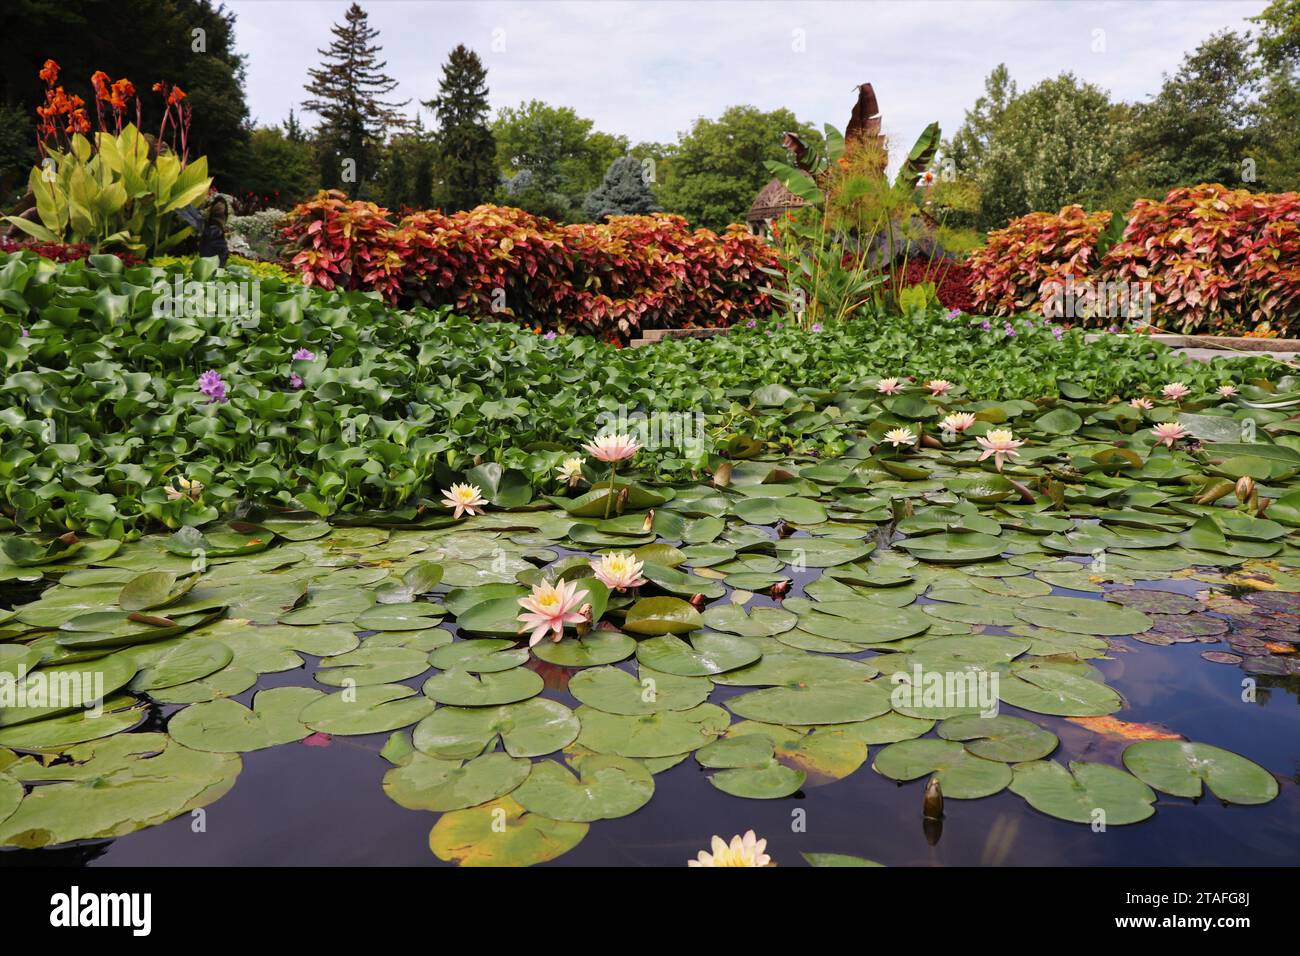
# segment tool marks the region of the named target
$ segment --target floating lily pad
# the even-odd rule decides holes
[[[544,687],[544,680],[532,670],[517,667],[503,672],[473,675],[462,669],[449,670],[430,678],[423,686],[424,693],[438,703],[460,706],[492,706],[517,702],[536,696]]]
[[[1169,591],[1141,589],[1126,589],[1107,592],[1106,600],[1146,613],[1175,614],[1188,614],[1203,610],[1202,605],[1195,598]]]
[[[889,688],[881,684],[858,681],[836,681],[797,686],[772,687],[750,692],[725,700],[727,707],[734,713],[749,720],[778,724],[801,725],[837,724],[864,720],[887,713],[891,708]]]
[[[628,758],[594,754],[575,761],[578,771],[577,777],[558,762],[549,759],[534,764],[528,777],[512,796],[525,810],[557,820],[584,823],[627,816],[648,803],[655,791],[652,774],[638,761]]]
[[[578,736],[580,725],[573,711],[559,702],[540,697],[522,702],[493,707],[441,707],[417,724],[412,735],[413,746],[427,755],[444,759],[469,759],[485,751],[499,737],[506,752],[515,757],[532,757],[545,755],[563,749]]]
[[[195,750],[224,753],[249,752],[303,739],[311,732],[298,718],[305,707],[323,696],[320,691],[301,687],[280,687],[260,691],[254,696],[251,709],[233,700],[223,699],[192,705],[173,715],[168,723],[167,730],[171,737],[185,746]]]
[[[1250,805],[1267,803],[1278,795],[1279,787],[1273,775],[1252,761],[1235,753],[1208,744],[1174,740],[1154,740],[1135,743],[1125,749],[1122,759],[1126,768],[1152,788],[1177,796],[1195,798],[1201,797],[1203,783],[1216,798],[1228,803]]]
[[[428,663],[443,670],[459,668],[472,673],[490,673],[503,671],[522,665],[528,661],[530,654],[528,647],[516,648],[514,640],[480,638],[460,641],[439,647],[428,656]]]
[[[386,732],[413,724],[428,715],[435,707],[434,701],[401,684],[382,684],[347,689],[317,699],[306,706],[297,717],[312,730],[335,735],[357,735]]]
[[[1023,798],[1035,809],[1063,820],[1086,824],[1125,825],[1145,820],[1154,813],[1155,793],[1141,780],[1117,768],[1102,764],[1071,761],[1068,769],[1054,761],[1040,760],[1016,765],[1010,790]]]
[[[442,760],[417,752],[410,755],[407,762],[388,771],[384,776],[383,789],[388,798],[408,809],[447,812],[476,806],[503,796],[514,790],[528,777],[531,765],[529,761],[514,758],[499,752],[485,754],[463,763],[458,760]]]
[[[643,665],[657,671],[684,677],[709,676],[742,667],[759,659],[761,654],[757,647],[745,638],[705,631],[689,637],[689,641],[667,634],[640,642],[637,648],[637,659]]]
[[[623,626],[626,631],[641,635],[659,635],[682,634],[701,627],[703,623],[699,613],[689,602],[673,597],[642,598],[628,610]]]
[[[688,710],[706,701],[712,688],[711,680],[702,676],[681,676],[641,666],[637,677],[611,665],[588,670],[574,676],[569,683],[569,692],[579,701],[604,712],[632,716],[649,714],[672,710]]]
[[[1003,762],[1021,762],[1035,760],[1048,756],[1059,744],[1056,735],[1027,720],[1007,715],[988,717],[965,715],[944,720],[939,726],[937,733],[944,740],[965,741],[966,749],[974,755]]]
[[[768,607],[756,607],[747,613],[743,607],[733,604],[711,607],[703,613],[703,624],[707,627],[747,637],[771,636],[792,629],[798,621],[798,616],[782,608]]]
[[[615,663],[626,659],[636,653],[637,641],[615,630],[595,629],[581,636],[567,637],[559,642],[543,642],[532,648],[535,657],[552,664],[567,667],[596,667]]]
[[[962,744],[950,740],[914,739],[888,745],[878,752],[872,765],[875,770],[885,776],[898,781],[908,781],[933,774],[938,776],[944,798],[973,799],[991,795],[1004,789],[1012,781],[1012,770],[1007,764],[972,755]]]
[[[1015,614],[1026,623],[1047,628],[1097,636],[1115,636],[1139,634],[1149,629],[1153,623],[1147,615],[1135,609],[1120,607],[1104,601],[1058,596],[1025,599],[1017,608]]]
[[[577,712],[582,728],[577,743],[595,752],[642,758],[663,757],[691,752],[724,733],[730,721],[729,715],[721,708],[711,704],[702,704],[697,707],[681,711],[665,711],[648,715],[630,716],[609,714],[587,706],[580,707]]]
[[[588,824],[556,820],[528,812],[514,800],[507,796],[483,805],[443,814],[430,832],[430,848],[437,858],[464,866],[529,866],[555,859],[575,847],[586,836]]]

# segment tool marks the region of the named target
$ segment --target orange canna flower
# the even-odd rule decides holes
[[[105,100],[109,99],[108,83],[109,77],[104,71],[100,70],[92,74],[91,81],[92,85],[99,100]]]
[[[169,105],[176,105],[188,95],[178,86],[173,86],[167,101]]]
[[[71,115],[65,131],[70,135],[76,133],[84,134],[90,131],[91,125],[85,112],[83,109],[77,109]]]
[[[135,96],[135,89],[132,83],[128,80],[124,78],[113,83],[111,93],[110,102],[113,107],[120,110],[125,108],[129,99]]]
[[[57,81],[59,69],[57,62],[51,59],[47,59],[39,72],[39,76],[46,84],[51,85]]]

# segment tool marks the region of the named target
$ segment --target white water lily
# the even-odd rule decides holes
[[[688,867],[766,867],[772,865],[771,857],[765,853],[766,840],[757,838],[755,833],[751,828],[742,836],[738,835],[733,837],[729,844],[716,835],[711,838],[711,853],[701,850],[695,859],[688,860]]]
[[[444,497],[442,503],[446,507],[454,510],[453,518],[460,518],[463,514],[474,515],[482,513],[485,509],[487,502],[481,495],[481,488],[476,485],[456,483],[448,489],[443,490]]]
[[[903,446],[910,446],[916,443],[917,437],[909,428],[898,428],[887,431],[883,437],[884,441],[889,443],[896,448]]]

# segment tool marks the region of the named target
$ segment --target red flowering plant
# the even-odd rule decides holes
[[[94,252],[124,250],[143,258],[170,251],[193,232],[176,214],[205,195],[212,184],[204,157],[188,163],[188,131],[192,115],[182,90],[162,82],[153,87],[164,97],[164,115],[158,136],[151,142],[138,128],[141,109],[134,85],[125,78],[113,81],[101,70],[92,75],[97,126],[94,132],[81,97],[67,93],[58,82],[60,69],[55,61],[47,59],[39,74],[46,87],[44,103],[36,109],[39,164],[30,171],[28,200],[20,215],[5,217],[15,228],[42,243],[87,243]],[[135,123],[127,119],[134,108]]]

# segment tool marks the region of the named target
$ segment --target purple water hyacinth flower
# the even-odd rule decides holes
[[[289,378],[291,387],[295,389],[301,389],[304,383],[303,379],[296,373],[292,373]]]
[[[198,383],[200,392],[209,398],[209,404],[216,402],[223,403],[227,401],[227,387],[219,372],[211,369],[199,376]]]
[[[305,348],[299,348],[293,353],[292,358],[294,360],[299,360],[312,361],[316,359],[316,354]]]
[[[981,322],[980,326],[983,331],[990,331],[992,327],[989,320],[985,319],[985,320]]]
[[[558,333],[554,331],[548,331],[543,337],[547,340],[553,340],[558,337]]]
[[[746,323],[746,327],[752,329],[756,327],[756,320],[751,319]]]
[[[961,309],[957,308],[953,308],[948,312],[947,317],[950,320],[957,318],[963,314]]]
[[[1119,332],[1118,326],[1112,325],[1107,328],[1108,333],[1115,334]]]
[[[811,327],[811,332],[818,333],[822,331],[823,327],[821,323],[814,323]]]
[[[1051,333],[1057,341],[1061,340],[1064,334],[1064,329],[1058,326],[1052,326]]]
[[[1005,322],[1004,327],[1005,337],[1014,337],[1016,333],[1014,327],[1010,322]]]

